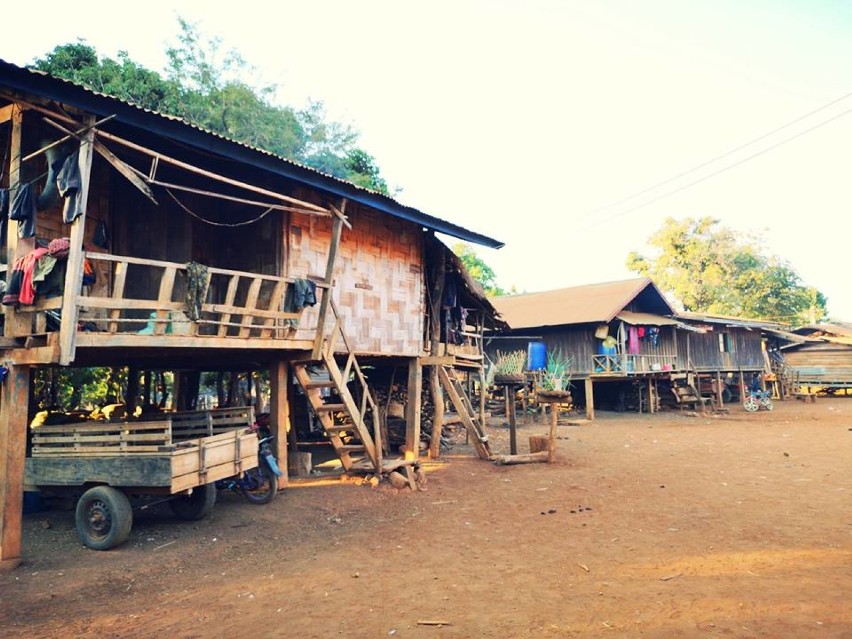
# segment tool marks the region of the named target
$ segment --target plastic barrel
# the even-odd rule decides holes
[[[546,369],[546,346],[544,342],[528,342],[528,348],[527,369],[532,371]]]

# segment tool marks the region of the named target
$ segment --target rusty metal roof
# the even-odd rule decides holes
[[[492,300],[495,307],[512,329],[608,322],[624,311],[631,311],[659,316],[672,315],[674,311],[657,288],[649,278],[635,278],[627,280],[594,284],[519,295],[497,297]]]
[[[66,104],[103,117],[114,115],[113,120],[103,127],[127,126],[149,133],[158,135],[201,152],[221,155],[224,159],[233,160],[276,175],[297,181],[335,196],[349,199],[387,214],[460,239],[492,248],[502,248],[503,242],[402,204],[390,197],[337,178],[283,157],[209,131],[178,117],[143,108],[131,102],[101,93],[67,80],[55,77],[43,72],[18,66],[0,59],[0,86],[5,86],[17,92],[33,94],[60,103]]]

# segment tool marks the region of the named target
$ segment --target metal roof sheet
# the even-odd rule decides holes
[[[518,295],[496,297],[492,301],[495,307],[512,329],[591,323],[609,322],[635,300],[642,297],[643,309],[650,312],[658,311],[660,315],[675,313],[649,278],[635,278],[627,280],[594,284]]]
[[[58,102],[68,104],[100,116],[115,115],[114,121],[169,138],[203,152],[213,152],[327,192],[338,197],[344,197],[392,216],[419,224],[426,228],[467,241],[492,248],[504,247],[503,242],[425,213],[415,208],[401,204],[392,198],[321,172],[283,157],[209,131],[178,117],[143,108],[131,102],[97,92],[76,83],[35,70],[21,67],[0,59],[0,86],[4,85],[16,91],[32,93]]]

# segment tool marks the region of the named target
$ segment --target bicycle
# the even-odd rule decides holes
[[[775,408],[771,398],[771,390],[757,390],[748,390],[743,403],[744,409],[748,412],[757,412],[762,407],[771,412]]]

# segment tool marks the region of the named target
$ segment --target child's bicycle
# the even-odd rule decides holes
[[[762,407],[769,411],[773,411],[774,407],[771,397],[771,391],[767,390],[748,390],[743,403],[744,409],[749,412],[757,412]]]

